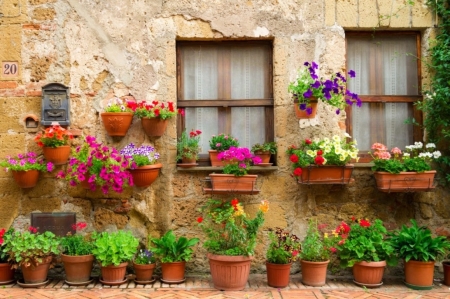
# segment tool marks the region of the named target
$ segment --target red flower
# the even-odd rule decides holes
[[[155,116],[159,116],[160,112],[160,110],[158,109],[154,109]]]
[[[350,230],[350,226],[343,221],[342,221],[340,225],[336,228],[336,233],[343,234],[341,235],[348,234]]]
[[[203,219],[202,217],[198,217],[197,220],[198,223],[202,223]]]
[[[294,163],[297,163],[299,159],[297,155],[293,154],[290,156],[290,161]]]
[[[178,110],[178,114],[182,115],[183,117],[185,114],[185,113],[184,109],[179,108]]]
[[[231,204],[235,209],[236,207],[237,206],[239,202],[238,199],[234,198],[236,199],[232,199],[231,202]]]
[[[293,257],[297,256],[299,252],[297,251],[299,250],[295,250],[292,252],[292,256],[295,256]]]
[[[312,142],[310,139],[305,139],[305,143],[309,145],[313,143]]]
[[[364,219],[361,219],[359,223],[361,225],[359,226],[366,227],[370,227],[370,225],[371,225],[369,221]]]
[[[330,247],[330,251],[333,253],[336,253],[337,251],[337,249],[333,247]]]
[[[324,161],[324,158],[321,156],[316,156],[314,160],[315,164],[319,165],[323,165]]]
[[[355,216],[352,216],[351,218],[352,222],[355,222],[356,219]]]
[[[323,151],[322,150],[318,150],[317,153],[317,155],[322,155],[323,153]]]
[[[37,233],[37,228],[30,226],[28,230],[32,233]]]
[[[300,168],[296,168],[293,173],[294,176],[301,176],[302,174],[302,169]]]

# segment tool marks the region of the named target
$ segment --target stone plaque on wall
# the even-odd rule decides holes
[[[75,233],[72,227],[76,222],[76,213],[68,212],[62,212],[58,213],[31,213],[31,226],[38,228],[38,232],[42,233],[46,231],[51,231],[57,236],[65,236],[69,232]]]

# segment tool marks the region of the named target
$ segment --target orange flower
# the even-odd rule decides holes
[[[263,213],[266,213],[269,209],[269,202],[267,200],[263,200],[260,205],[259,208]]]

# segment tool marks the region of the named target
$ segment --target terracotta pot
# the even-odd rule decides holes
[[[382,283],[383,276],[386,265],[386,261],[372,262],[366,262],[362,261],[364,262],[355,263],[353,267],[353,272],[354,280],[360,285],[364,285],[368,287],[380,286]]]
[[[422,173],[412,172],[402,172],[398,174],[394,174],[386,172],[374,172],[374,177],[375,177],[378,190],[385,192],[409,192],[428,191],[435,188],[434,183],[434,179],[436,171],[426,171]]]
[[[147,187],[151,185],[156,179],[158,176],[163,165],[160,162],[156,164],[143,166],[136,169],[131,169],[129,170],[132,176],[133,180],[135,186],[140,187]]]
[[[277,264],[266,262],[267,276],[268,285],[272,287],[278,288],[282,288],[286,287],[289,283],[290,277],[290,272],[292,263],[286,264]]]
[[[161,263],[162,273],[162,279],[166,282],[173,282],[175,283],[183,281],[185,278],[185,266],[186,262],[181,262]]]
[[[210,270],[213,282],[214,288],[225,291],[234,291],[243,290],[247,283],[250,271],[251,260],[254,258],[250,256],[236,256],[216,255],[208,253],[207,257],[209,258]]]
[[[195,157],[193,158],[184,158],[183,156],[182,161],[182,163],[185,164],[194,164],[196,163],[196,159]]]
[[[11,264],[7,263],[0,263],[0,285],[5,283],[14,281],[14,279],[15,269],[11,269]]]
[[[209,150],[209,156],[211,164],[211,166],[216,167],[223,167],[224,165],[223,161],[219,160],[217,157],[219,152],[216,150]]]
[[[142,127],[147,136],[152,137],[161,137],[164,133],[166,129],[168,124],[168,120],[163,120],[158,117],[156,118],[149,118],[143,117],[141,120]]]
[[[49,268],[53,258],[52,256],[49,256],[42,259],[42,263],[41,263],[37,265],[30,264],[29,266],[21,265],[22,274],[24,279],[25,284],[33,284],[40,283],[46,281]]]
[[[329,263],[329,260],[324,262],[312,262],[300,260],[300,264],[301,262],[302,283],[306,285],[313,286],[321,286],[325,285],[326,281],[327,267]]]
[[[443,267],[444,277],[444,284],[448,286],[450,286],[450,261],[443,261],[442,263]]]
[[[307,110],[300,110],[298,100],[294,100],[294,111],[297,118],[298,119],[310,119],[315,117],[316,115],[318,102],[316,98],[311,98],[310,105],[313,113],[309,114],[305,111]]]
[[[117,266],[112,265],[106,266],[102,266],[101,268],[101,272],[102,280],[107,283],[110,282],[115,282],[113,283],[121,282],[125,282],[126,268],[128,264],[128,262],[125,262],[121,263]]]
[[[71,149],[71,147],[67,145],[63,145],[65,146],[60,146],[55,148],[49,147],[43,147],[43,154],[46,160],[53,163],[55,165],[62,165],[67,163],[70,155]]]
[[[350,182],[352,173],[355,165],[348,164],[344,166],[317,166],[313,165],[306,167],[302,168],[302,175],[298,179],[298,183],[303,184],[347,184]]]
[[[418,287],[432,287],[433,283],[434,273],[434,266],[435,262],[433,261],[428,262],[416,261],[411,260],[407,262],[406,261],[404,266],[405,278],[405,283],[409,286],[413,288]]]
[[[85,282],[90,280],[92,268],[93,268],[94,256],[91,254],[89,255],[73,256],[61,254],[61,260],[64,266],[65,273],[67,281],[72,282]]]
[[[155,270],[156,265],[155,263],[151,264],[137,264],[133,263],[133,267],[135,272],[136,277],[134,278],[138,281],[151,281],[153,276],[154,268]]]
[[[260,162],[263,163],[269,163],[270,161],[271,155],[270,151],[263,152],[261,151],[257,151],[253,153],[256,154],[254,155],[260,157],[262,161]]]
[[[109,136],[118,136],[122,137],[125,136],[131,124],[133,117],[133,113],[129,112],[105,112],[100,114],[106,131]]]
[[[210,176],[212,186],[212,190],[217,191],[229,191],[231,192],[236,191],[241,191],[250,192],[256,190],[256,180],[259,175],[252,175],[236,176],[229,174],[217,174],[213,173],[208,175]]]
[[[38,170],[18,171],[11,170],[13,177],[18,185],[22,188],[30,188],[34,187],[37,183],[38,182],[39,174],[40,174]]]

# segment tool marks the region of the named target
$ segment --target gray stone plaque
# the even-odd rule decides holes
[[[75,233],[72,227],[76,222],[76,213],[68,212],[61,212],[57,213],[31,213],[31,226],[38,228],[38,232],[42,233],[46,231],[50,231],[59,236],[65,236],[69,232]]]

